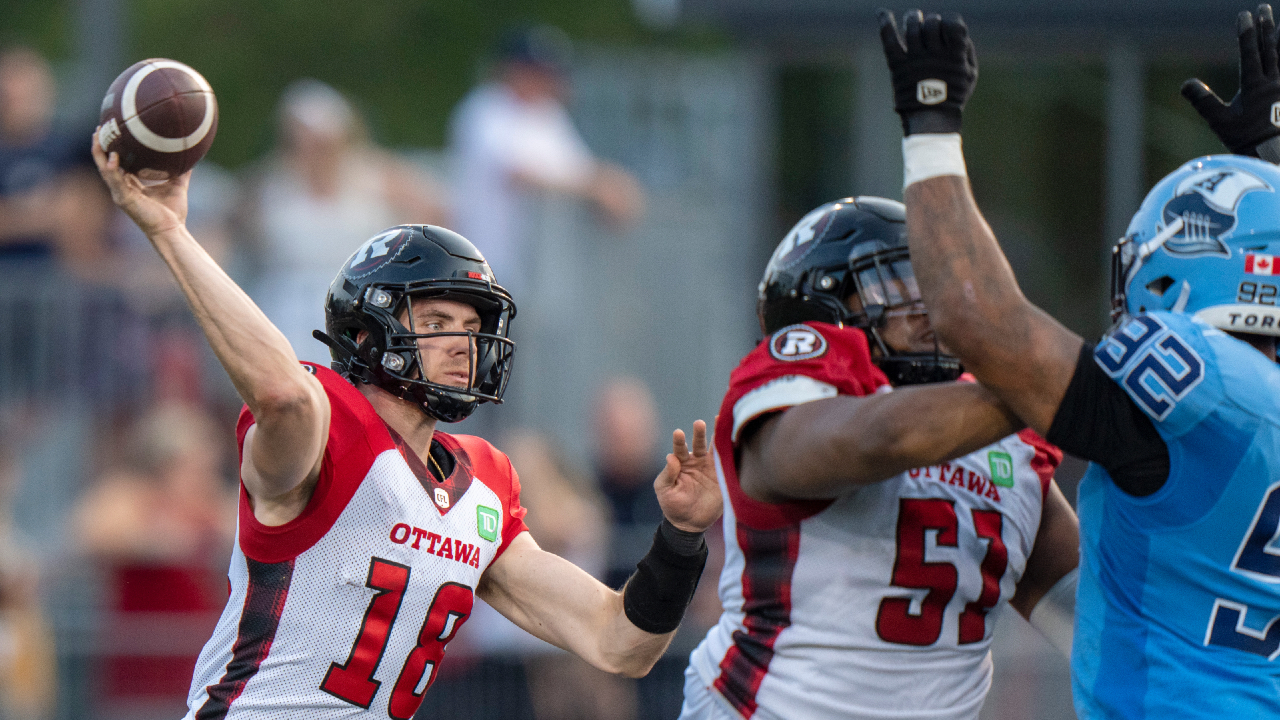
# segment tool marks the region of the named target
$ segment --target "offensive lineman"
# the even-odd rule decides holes
[[[1027,302],[970,192],[960,141],[961,112],[977,78],[976,57],[963,20],[907,12],[903,38],[887,10],[881,14],[881,33],[903,122],[907,224],[923,294],[939,334],[977,377],[1032,427],[1069,451],[1093,461],[1079,488],[1082,548],[1072,672],[1076,712],[1082,718],[1276,718],[1280,683],[1280,556],[1274,544],[1280,519],[1280,371],[1275,362],[1280,323],[1272,265],[1280,250],[1280,170],[1247,156],[1210,156],[1189,162],[1160,181],[1148,194],[1112,255],[1113,328],[1094,346]],[[1224,128],[1249,151],[1275,132],[1254,133],[1269,123],[1272,99],[1256,106],[1248,81],[1262,79],[1274,93],[1280,80],[1270,7],[1262,7],[1257,17],[1239,16],[1243,108],[1205,113],[1225,141]],[[1203,112],[1213,107],[1202,84],[1194,81],[1186,92]]]
[[[432,226],[398,226],[370,239],[348,260],[333,282],[326,307],[326,337],[341,373],[298,361],[287,341],[191,237],[184,224],[189,174],[148,189],[93,144],[95,160],[117,203],[145,232],[178,281],[214,351],[246,403],[237,430],[242,459],[238,537],[229,571],[232,596],[196,668],[186,718],[412,718],[438,669],[446,644],[469,615],[476,594],[525,630],[610,672],[642,676],[666,649],[695,587],[707,554],[701,534],[721,513],[703,422],[695,423],[691,453],[680,430],[655,487],[665,517],[652,548],[621,592],[613,591],[568,562],[539,548],[523,526],[518,479],[506,456],[479,438],[436,432],[437,421],[454,421],[503,394],[513,345],[505,336],[516,308],[474,246],[457,234]]]
[[[1069,648],[1078,534],[1074,514],[1051,476],[1062,454],[1020,425],[984,388],[972,383],[942,383],[961,374],[956,359],[941,354],[923,310],[907,252],[903,206],[892,200],[860,196],[822,205],[799,222],[777,247],[760,285],[758,315],[766,338],[734,371],[714,429],[717,468],[724,498],[726,560],[719,587],[725,614],[690,657],[682,720],[813,718],[977,718],[993,673],[989,650],[995,613],[1009,603],[1067,653]]]

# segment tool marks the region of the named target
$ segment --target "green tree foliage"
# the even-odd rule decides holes
[[[166,56],[189,63],[206,75],[219,97],[221,116],[219,135],[209,157],[234,168],[261,154],[271,144],[277,100],[282,89],[295,78],[312,77],[328,82],[349,95],[364,112],[376,140],[394,146],[438,146],[444,143],[449,111],[480,76],[490,49],[506,27],[535,22],[558,25],[579,43],[621,45],[665,40],[642,28],[628,0],[326,0],[115,0],[126,11],[124,44],[126,60]],[[57,60],[75,60],[74,35],[77,9],[85,0],[5,0],[4,23],[0,38],[31,44]]]

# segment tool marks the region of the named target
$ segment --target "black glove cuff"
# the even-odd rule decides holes
[[[679,625],[695,591],[708,555],[708,550],[702,533],[691,533],[679,530],[664,519],[662,526],[655,532],[653,545],[648,553],[637,565],[637,569],[623,588],[624,611],[629,621],[643,631],[654,634],[664,634],[674,631]]]
[[[1270,163],[1280,165],[1280,134],[1255,145],[1251,154]]]
[[[918,110],[902,114],[902,120],[904,135],[958,133],[961,129],[961,110],[953,108],[932,108],[927,110]]]

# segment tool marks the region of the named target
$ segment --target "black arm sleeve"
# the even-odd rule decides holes
[[[1130,495],[1147,496],[1159,490],[1168,478],[1170,466],[1168,450],[1152,421],[1123,390],[1093,359],[1093,345],[1084,343],[1075,371],[1045,439],[1068,452],[1095,462],[1107,470],[1118,487]]]

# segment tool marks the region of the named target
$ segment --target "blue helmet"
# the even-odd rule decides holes
[[[1147,311],[1187,312],[1214,326],[1227,331],[1280,336],[1280,297],[1276,296],[1280,281],[1280,168],[1249,156],[1218,155],[1191,160],[1156,184],[1132,219],[1125,237],[1114,247],[1112,262],[1112,319]]]

